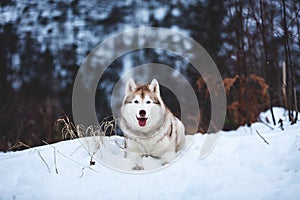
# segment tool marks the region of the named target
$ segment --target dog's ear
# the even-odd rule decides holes
[[[137,87],[133,79],[129,79],[127,82],[126,87],[126,94],[132,93],[136,88]]]
[[[149,89],[153,92],[157,94],[160,94],[160,90],[158,81],[155,79],[153,79],[150,84],[149,87]]]

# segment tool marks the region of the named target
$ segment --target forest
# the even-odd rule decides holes
[[[300,81],[300,2],[292,0],[224,0],[178,0],[164,1],[134,0],[117,0],[113,1],[97,0],[90,1],[80,0],[30,0],[26,1],[8,0],[0,0],[0,151],[15,150],[15,144],[20,143],[30,147],[62,140],[61,129],[55,125],[58,119],[72,119],[72,91],[77,72],[87,56],[94,48],[111,35],[128,29],[142,27],[160,27],[172,29],[188,35],[204,47],[216,64],[222,76],[227,98],[227,112],[223,130],[230,130],[259,121],[259,113],[277,106],[286,108],[289,112],[288,116],[291,123],[295,123],[299,119],[295,111],[299,111]],[[152,49],[142,49],[123,55],[110,65],[99,82],[96,94],[96,111],[99,122],[111,115],[110,100],[113,88],[124,70],[146,63],[161,63],[172,67],[184,75],[193,87],[198,99],[201,119],[190,117],[199,123],[198,132],[206,133],[211,111],[210,96],[215,94],[209,94],[204,80],[187,61],[170,52]],[[165,101],[175,115],[179,116],[178,103],[171,92],[163,88],[162,93]],[[278,121],[269,119],[272,123],[280,125]]]

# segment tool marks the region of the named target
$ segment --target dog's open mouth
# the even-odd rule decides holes
[[[143,118],[145,117],[138,118],[137,116],[137,119],[140,127],[141,126],[142,127],[146,125],[146,122],[148,118]]]

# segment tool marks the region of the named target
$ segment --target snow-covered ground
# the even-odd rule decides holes
[[[300,195],[300,123],[291,126],[286,120],[283,109],[275,108],[277,122],[281,117],[284,121],[284,132],[280,127],[269,124],[256,123],[249,127],[240,127],[237,131],[222,132],[217,144],[211,153],[205,159],[200,159],[200,150],[205,138],[210,136],[198,134],[194,136],[188,136],[188,140],[192,141],[184,153],[173,163],[153,171],[126,171],[116,170],[99,160],[101,158],[105,161],[115,161],[111,164],[124,170],[130,161],[124,158],[122,149],[116,150],[115,146],[122,146],[122,138],[115,137],[109,138],[103,138],[105,146],[101,147],[102,155],[97,152],[91,161],[95,161],[95,165],[90,166],[91,155],[87,149],[92,148],[91,144],[93,140],[79,139],[52,144],[17,152],[0,153],[0,200],[17,199],[151,199],[265,199],[299,199]],[[144,167],[155,168],[159,167],[158,160],[151,158],[145,158]],[[261,113],[261,119],[266,122],[266,117],[270,119],[270,112]],[[258,131],[262,137],[258,136]]]

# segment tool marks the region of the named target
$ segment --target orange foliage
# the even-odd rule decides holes
[[[225,78],[223,81],[226,93],[227,99],[227,111],[224,128],[225,130],[234,129],[242,125],[249,124],[257,121],[258,116],[261,112],[266,110],[269,106],[270,102],[270,98],[268,92],[268,86],[265,82],[263,78],[258,76],[254,74],[249,75],[251,76],[246,77],[237,75],[232,78]],[[205,83],[203,79],[199,78],[196,83],[198,90],[198,96],[201,102],[204,102],[199,104],[201,113],[199,132],[205,132],[209,124],[210,118],[210,95],[216,96],[217,94],[209,94]]]

